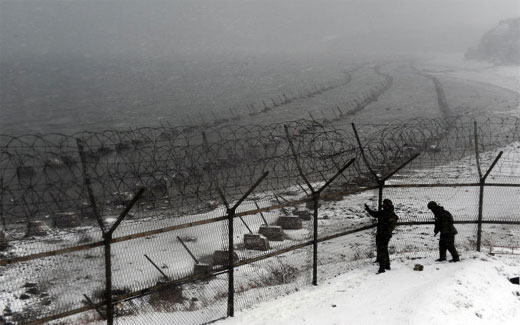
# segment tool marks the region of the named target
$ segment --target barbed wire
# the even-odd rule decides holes
[[[76,213],[87,219],[92,217],[82,167],[87,169],[101,213],[109,213],[128,202],[138,187],[147,188],[143,199],[149,210],[169,208],[180,214],[184,211],[206,210],[217,195],[217,186],[232,199],[244,192],[263,172],[270,171],[269,177],[261,184],[261,190],[275,192],[303,182],[300,178],[282,124],[199,127],[163,127],[76,133],[71,135],[55,134],[44,135],[0,136],[0,205],[5,227],[12,222],[22,220],[29,221],[45,215],[56,215],[62,213]],[[474,119],[463,117],[450,117],[437,119],[418,118],[394,124],[380,125],[360,124],[361,139],[368,160],[373,169],[384,174],[416,152],[423,154],[411,164],[411,169],[426,169],[468,156],[474,155]],[[342,120],[337,123],[326,123],[322,120],[298,120],[287,123],[304,172],[311,182],[325,181],[350,159],[360,157],[360,151],[351,127]],[[479,144],[482,152],[520,140],[520,119],[513,117],[488,117],[479,119],[477,132]],[[343,177],[346,184],[366,185],[372,181],[368,169],[361,159],[357,159],[353,167],[348,169]],[[82,166],[77,141],[83,142],[86,165]],[[517,166],[513,160],[503,160],[502,165]]]
[[[132,199],[137,188],[146,187],[145,194],[134,207],[124,224],[118,230],[116,250],[121,249],[114,257],[114,288],[130,294],[133,302],[148,301],[139,291],[149,292],[152,304],[156,293],[148,289],[159,286],[163,280],[157,268],[175,280],[193,274],[193,258],[197,264],[212,261],[214,252],[228,249],[228,221],[222,217],[226,212],[221,202],[216,200],[221,190],[229,202],[237,199],[267,170],[268,175],[240,210],[245,214],[236,220],[234,234],[239,238],[255,231],[262,225],[276,224],[279,220],[309,206],[312,196],[298,169],[296,157],[306,178],[313,183],[325,182],[352,158],[357,158],[355,164],[345,171],[322,198],[324,206],[346,194],[362,192],[363,199],[375,199],[372,185],[376,185],[371,170],[384,176],[418,153],[422,154],[400,171],[408,183],[436,183],[447,187],[461,175],[465,182],[478,175],[470,162],[474,162],[477,149],[484,169],[494,160],[496,149],[505,150],[504,158],[493,172],[494,181],[504,180],[518,184],[517,161],[518,119],[452,117],[437,119],[415,119],[389,124],[359,124],[355,127],[361,137],[358,144],[353,126],[345,120],[329,123],[319,120],[298,120],[283,124],[197,128],[151,128],[44,136],[2,137],[4,145],[0,149],[1,211],[2,223],[15,247],[8,256],[22,258],[7,268],[11,306],[22,312],[21,318],[60,317],[61,312],[89,305],[83,298],[89,296],[94,304],[103,304],[101,236],[96,226],[96,212],[107,220],[119,214]],[[439,191],[424,185],[421,197],[415,197],[417,188],[401,183],[397,174],[385,189],[385,196],[404,198],[396,201],[405,222],[416,222],[421,230],[432,218],[420,211],[425,197],[435,197],[448,204],[477,197],[476,187],[464,186],[459,190]],[[18,277],[25,257],[39,260],[31,265],[37,269],[39,287],[56,280],[54,303],[46,306],[47,301],[34,299],[30,307],[22,307],[15,294],[25,289],[27,277]],[[339,266],[333,266],[333,254],[345,263],[373,256],[371,231],[323,251],[322,266],[331,263],[330,274],[340,272]],[[329,224],[325,223],[319,227],[320,238],[337,238],[350,231],[370,226],[370,220],[358,216],[363,210],[356,205],[344,208],[338,216],[323,215],[324,220],[335,219]],[[423,254],[422,247],[435,250],[433,240],[422,242],[422,230],[413,234],[399,233],[395,248],[398,253]],[[312,223],[302,221],[305,235],[295,233],[269,243],[274,251],[309,242]],[[287,257],[283,267],[290,267],[297,274],[307,274],[310,249]],[[487,187],[486,204],[492,209],[504,204],[502,199],[512,189]],[[514,234],[515,228],[497,224],[484,233],[483,242],[499,242],[495,232]],[[207,298],[202,292],[209,287],[196,281],[184,287],[188,296]],[[476,232],[473,224],[458,227],[467,247],[472,247]],[[253,277],[237,281],[238,292],[256,287],[263,276],[252,273]],[[43,237],[34,233],[35,221],[51,221],[53,228]],[[504,215],[503,210],[486,215],[486,221],[517,221],[517,216]],[[240,259],[255,259],[263,254],[243,250],[240,242],[237,249]],[[89,227],[63,226],[71,214],[78,215],[82,224]],[[56,268],[75,276],[75,281],[58,282]],[[476,222],[473,214],[467,212],[457,217],[457,221]],[[67,299],[60,293],[74,291],[76,281],[83,291]],[[342,256],[338,250],[348,244],[353,252]],[[227,295],[224,285],[211,296],[220,297]],[[186,241],[191,257],[178,245],[178,241]],[[94,211],[88,193],[91,189],[98,209]],[[149,316],[139,303],[134,312]],[[273,269],[267,280],[280,271]],[[56,157],[58,161],[49,162],[48,157]],[[206,308],[198,305],[180,308]],[[366,162],[361,155],[361,147],[366,155]],[[257,264],[242,268],[256,269]],[[259,205],[265,214],[258,214]],[[130,246],[121,243],[133,240]],[[213,305],[219,300],[206,302]]]

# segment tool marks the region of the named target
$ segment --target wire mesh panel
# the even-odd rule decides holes
[[[303,287],[310,285],[312,281],[312,247],[308,246],[299,249],[245,265],[236,268],[235,279],[235,297],[236,301],[235,308],[239,310],[252,307],[262,302],[271,300],[278,297],[294,292]]]
[[[222,274],[215,277],[205,279],[185,284],[173,286],[168,286],[143,296],[137,297],[117,304],[116,309],[116,316],[114,320],[115,324],[135,325],[146,324],[202,324],[226,317],[227,299],[227,274]]]
[[[431,222],[433,227],[434,215],[427,207],[428,201],[434,201],[447,210],[453,215],[455,223],[460,222],[467,222],[471,221],[476,222],[478,214],[478,208],[479,188],[472,186],[458,186],[454,187],[422,188],[385,188],[383,197],[391,199],[394,205],[395,211],[399,218],[399,222],[408,222],[412,223]]]
[[[429,201],[434,201],[452,214],[458,234],[456,236],[456,246],[460,251],[476,249],[478,209],[478,200],[479,196],[478,187],[457,187],[419,188],[391,188],[385,189],[385,196],[393,201],[400,223],[404,223],[409,225],[398,226],[391,241],[395,247],[395,252],[411,253],[428,252],[437,252],[439,236],[434,237],[434,215],[426,206]],[[424,226],[420,223],[430,223]]]
[[[323,281],[344,273],[362,264],[372,263],[375,259],[376,254],[375,241],[375,232],[373,227],[371,229],[355,232],[350,235],[340,237],[326,241],[320,242],[318,250],[319,261],[318,268],[318,285]]]
[[[503,247],[507,252],[509,247],[513,253],[516,248],[520,247],[520,226],[517,224],[520,219],[520,202],[516,199],[520,194],[520,187],[509,187],[489,186],[485,188],[483,210],[483,220],[485,223],[482,227],[482,251],[492,251],[494,247]]]
[[[481,155],[481,159],[485,159],[488,166],[497,155],[499,150],[504,152],[489,175],[487,183],[515,184],[519,184],[520,170],[519,160],[520,154],[520,142],[514,142],[510,144],[505,145],[497,150],[492,150]]]
[[[227,274],[223,273],[214,277],[204,275],[226,266],[227,262],[222,259],[228,249],[227,238],[228,222],[225,220],[166,232],[126,241],[113,245],[113,288],[121,288],[120,294],[133,296],[130,300],[119,303],[118,323],[138,324],[153,321],[193,324],[204,323],[226,315],[226,309],[224,304],[227,300]],[[208,216],[221,216],[219,212],[205,213],[203,220],[207,220]],[[169,285],[171,281],[183,283]],[[182,280],[194,277],[194,280]]]
[[[103,301],[104,275],[104,259],[103,250],[99,248],[86,250],[57,256],[53,256],[9,265],[2,267],[2,289],[0,303],[0,307],[6,320],[21,323],[38,320],[87,306],[92,303]]]
[[[520,225],[488,224],[484,224],[482,227],[482,251],[494,253],[514,254],[516,255],[520,255],[520,243],[519,239],[520,233]]]
[[[47,322],[44,324],[61,325],[87,325],[85,324],[94,325],[101,325],[106,324],[106,320],[104,314],[104,309],[100,308],[99,311],[94,310],[90,310],[85,312],[78,313],[71,316],[66,317],[62,317],[58,319],[53,321]]]
[[[239,258],[237,262],[241,264],[235,271],[235,305],[237,310],[250,307],[257,303],[271,299],[276,296],[289,293],[304,285],[310,283],[310,271],[312,267],[312,256],[309,241],[312,236],[312,219],[305,217],[301,218],[295,211],[303,211],[295,207],[286,206],[281,208],[246,216],[235,222],[243,224],[241,232],[236,237],[236,252]],[[276,206],[307,197],[301,188],[295,187],[282,193],[267,196],[259,200],[255,200],[254,205],[260,207]],[[251,202],[244,202],[243,209],[251,208]],[[287,250],[287,253],[279,254]]]
[[[425,207],[429,200],[436,201],[453,214],[458,232],[455,245],[460,252],[477,248],[479,202],[483,203],[482,243],[485,248],[518,246],[518,206],[512,198],[518,196],[518,119],[480,118],[475,125],[473,120],[459,117],[447,119],[415,119],[396,124],[358,125],[359,144],[351,125],[340,119],[330,123],[325,119],[296,121],[283,125],[172,128],[166,127],[78,134],[16,137],[0,136],[0,221],[1,279],[7,289],[0,293],[4,320],[24,322],[103,304],[105,299],[105,258],[102,233],[114,227],[109,258],[117,323],[202,323],[226,316],[229,292],[227,271],[230,247],[234,252],[234,286],[236,309],[242,309],[273,296],[293,291],[311,281],[314,222],[311,184],[315,192],[333,177],[338,176],[321,194],[318,212],[318,283],[360,263],[370,263],[375,254],[374,221],[363,209],[364,203],[377,210],[378,195],[377,187],[386,176],[383,197],[393,200],[400,223],[390,242],[390,252],[394,257],[411,258],[437,255],[438,238],[433,236],[433,214]],[[105,311],[103,306],[77,320],[97,322]],[[382,83],[376,92],[383,92],[391,80],[381,72]],[[237,201],[260,179],[259,186],[242,201]],[[491,166],[481,200],[480,185]],[[357,104],[369,102],[379,95],[372,93]],[[336,173],[354,158],[355,162],[340,175]],[[135,203],[137,189],[145,190]],[[227,213],[236,212],[231,225]],[[239,203],[235,210],[226,208]]]

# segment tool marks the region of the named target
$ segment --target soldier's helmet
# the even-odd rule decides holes
[[[385,206],[393,206],[393,204],[391,200],[389,199],[385,199],[382,201],[382,205]]]
[[[433,209],[439,206],[438,205],[435,201],[430,201],[427,205],[428,209]]]

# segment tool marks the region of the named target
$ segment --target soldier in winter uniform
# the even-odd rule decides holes
[[[440,232],[439,248],[439,252],[440,256],[436,261],[446,261],[446,252],[448,249],[453,259],[449,262],[460,262],[459,256],[454,244],[455,240],[455,235],[458,233],[454,226],[454,222],[453,217],[450,212],[449,212],[435,202],[434,201],[430,201],[427,206],[433,213],[435,217],[435,221],[434,236],[435,236]]]
[[[377,211],[371,210],[365,203],[365,210],[373,217],[378,219],[376,237],[377,255],[377,259],[379,263],[379,269],[378,273],[383,273],[387,270],[390,270],[390,261],[388,249],[388,245],[397,222],[398,218],[394,211],[394,207],[391,200],[385,199],[383,202],[381,211]]]

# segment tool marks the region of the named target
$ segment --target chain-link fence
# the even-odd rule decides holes
[[[518,246],[520,216],[516,201],[509,199],[520,190],[518,163],[519,120],[515,118],[470,120],[461,117],[437,120],[419,119],[384,125],[349,125],[342,121],[302,120],[282,125],[199,128],[156,128],[49,136],[0,137],[0,215],[2,219],[0,274],[2,285],[0,311],[5,322],[37,324],[51,321],[64,324],[117,322],[122,324],[165,323],[201,324],[231,315],[234,311],[343,273],[361,263],[369,263],[375,255],[373,220],[362,211],[364,202],[377,207],[383,197],[393,198],[400,223],[389,246],[394,256],[417,258],[437,254],[437,238],[433,237],[433,217],[424,206],[430,200],[438,201],[454,214],[458,231],[457,246],[463,251],[503,246]]]

